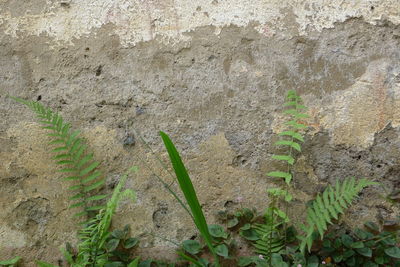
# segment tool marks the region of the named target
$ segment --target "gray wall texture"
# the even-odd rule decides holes
[[[141,145],[135,132],[139,132],[161,158],[167,158],[157,131],[162,130],[171,135],[187,164],[209,222],[215,222],[217,211],[243,206],[256,207],[261,211],[269,203],[264,189],[274,184],[264,173],[275,169],[275,163],[270,158],[274,148],[275,135],[282,127],[281,107],[287,90],[296,89],[309,108],[308,130],[303,152],[295,166],[294,199],[289,215],[301,221],[305,203],[328,184],[350,176],[371,178],[382,183],[383,187],[372,187],[364,191],[356,205],[351,208],[342,223],[352,226],[366,220],[391,220],[400,210],[386,201],[383,196],[400,188],[400,5],[399,0],[339,0],[333,1],[313,0],[271,1],[259,0],[34,0],[0,0],[0,259],[21,255],[26,266],[33,265],[35,258],[55,263],[62,258],[59,248],[67,242],[76,243],[76,224],[68,207],[68,183],[63,182],[49,154],[48,139],[29,110],[4,96],[8,94],[42,102],[60,112],[76,129],[80,129],[107,176],[106,190],[110,191],[121,173],[134,164],[140,167],[139,173],[130,180],[128,186],[137,192],[137,202],[124,201],[118,211],[115,226],[132,225],[132,233],[137,236],[150,232],[180,242],[195,235],[196,231],[189,218],[157,180],[153,172],[170,180],[149,150]],[[164,258],[172,257],[175,247],[160,239],[145,235],[141,243],[139,253]]]

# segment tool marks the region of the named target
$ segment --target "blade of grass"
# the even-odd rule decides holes
[[[218,257],[216,253],[215,249],[212,244],[212,238],[208,230],[208,226],[205,217],[203,213],[199,202],[194,188],[190,178],[178,152],[175,147],[173,143],[168,136],[168,135],[161,131],[160,130],[160,135],[163,141],[168,153],[175,172],[180,187],[191,210],[194,220],[194,222],[209,248],[215,259],[215,265],[219,267]]]

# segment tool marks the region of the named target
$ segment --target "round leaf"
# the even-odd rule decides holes
[[[371,248],[367,247],[362,247],[364,248],[358,248],[356,249],[357,253],[358,253],[366,257],[370,257],[372,256],[372,252]]]
[[[125,240],[124,244],[124,248],[128,249],[133,247],[137,245],[139,241],[137,238],[127,238],[129,239]]]
[[[239,221],[235,216],[234,218],[228,221],[227,226],[229,228],[235,227],[239,222]]]
[[[400,248],[396,247],[391,247],[384,250],[384,252],[389,256],[393,258],[399,258],[400,260]]]
[[[362,241],[359,241],[355,242],[351,244],[351,248],[363,248],[364,247],[364,243]]]
[[[224,230],[222,226],[215,224],[211,224],[213,225],[208,225],[208,229],[211,235],[212,236],[218,238],[227,238],[227,234]]]
[[[184,250],[190,254],[194,255],[200,252],[201,248],[201,246],[199,242],[195,240],[184,240],[182,244]]]
[[[120,240],[118,239],[113,239],[109,240],[106,244],[106,249],[109,251],[113,251],[118,247],[119,243]]]
[[[118,239],[123,239],[124,237],[124,231],[120,230],[121,229],[117,229],[113,231],[111,235],[115,238]]]
[[[257,233],[254,229],[250,229],[248,230],[244,230],[240,231],[240,235],[244,237],[245,239],[253,241],[258,240],[260,239],[259,235]]]
[[[220,256],[225,257],[223,258],[228,258],[228,252],[229,254],[228,248],[225,244],[221,244],[216,247],[216,253]]]
[[[353,240],[349,235],[343,234],[341,237],[341,238],[343,245],[344,245],[349,248],[351,248],[351,246],[353,242]]]

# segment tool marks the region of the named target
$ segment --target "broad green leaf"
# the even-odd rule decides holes
[[[236,226],[239,222],[239,220],[235,217],[231,219],[227,222],[227,228],[232,228]]]
[[[211,224],[213,225],[208,225],[208,229],[211,236],[218,238],[227,238],[228,234],[225,232],[223,227],[219,225],[215,224]]]
[[[106,243],[106,247],[107,251],[111,251],[110,252],[115,250],[118,246],[120,241],[119,239],[112,239],[110,240]]]
[[[364,247],[360,248],[356,248],[356,252],[366,257],[372,257],[372,252],[371,248],[367,247]]]
[[[190,254],[194,255],[199,253],[201,250],[201,246],[199,242],[195,240],[186,240],[182,242],[182,246],[184,250]]]
[[[400,259],[400,248],[398,247],[391,247],[389,248],[388,248],[384,250],[385,254],[393,258],[397,258]]]
[[[220,256],[225,257],[223,258],[228,258],[229,254],[228,248],[225,244],[221,244],[219,245],[214,249],[216,249],[216,253]]]
[[[139,243],[139,239],[137,238],[127,238],[129,239],[125,240],[123,245],[125,249],[129,249],[134,247],[135,246]]]

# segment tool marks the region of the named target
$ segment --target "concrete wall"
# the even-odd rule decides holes
[[[49,154],[48,139],[29,110],[4,97],[6,93],[28,99],[36,99],[60,112],[77,129],[81,129],[107,176],[107,191],[111,189],[121,173],[134,164],[140,166],[140,172],[129,181],[129,186],[137,191],[137,203],[124,202],[119,210],[116,226],[131,224],[134,236],[151,231],[178,242],[197,234],[190,220],[154,176],[153,172],[169,179],[152,155],[138,140],[133,131],[139,132],[159,156],[167,159],[158,134],[159,129],[168,132],[183,155],[210,222],[215,221],[217,211],[242,206],[256,207],[261,211],[269,202],[264,190],[273,183],[264,174],[276,167],[270,156],[274,151],[275,134],[282,126],[281,106],[287,89],[296,89],[309,107],[310,120],[303,152],[295,167],[294,187],[296,199],[291,208],[291,217],[301,219],[305,203],[328,184],[348,176],[367,177],[381,182],[385,188],[376,187],[365,190],[357,204],[349,212],[343,223],[353,226],[364,220],[391,220],[399,210],[384,200],[384,195],[399,187],[400,152],[400,3],[396,0],[345,1],[301,0],[283,1],[247,0],[151,0],[0,0],[0,232],[0,259],[21,254],[27,267],[36,258],[56,263],[62,257],[59,249],[67,242],[76,242],[76,221],[69,218],[74,212],[67,209],[69,193]],[[167,258],[174,253],[174,247],[162,240],[147,236],[141,242],[142,254]],[[242,204],[237,203],[238,196],[243,198]]]

